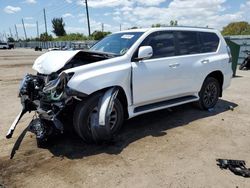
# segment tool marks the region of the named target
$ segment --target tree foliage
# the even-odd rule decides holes
[[[178,25],[178,21],[176,20],[171,20],[170,22],[170,26],[177,26]]]
[[[94,31],[91,35],[91,37],[95,40],[99,40],[112,33],[110,32],[106,32],[98,31]]]
[[[40,41],[45,41],[43,42],[48,41],[52,41],[53,39],[52,35],[49,35],[45,32],[46,33],[42,33],[40,36]]]
[[[65,22],[64,24],[63,18],[54,18],[52,19],[52,23],[53,31],[52,31],[56,36],[60,37],[61,36],[65,36],[66,34],[65,27],[64,29],[65,25]]]
[[[64,36],[53,39],[56,41],[75,41],[88,40],[88,37],[80,33],[71,33]]]
[[[154,24],[150,27],[155,28],[162,27],[163,25],[159,23],[155,24]]]
[[[8,40],[8,42],[15,42],[15,39],[13,37],[9,37]]]
[[[224,35],[250,35],[250,24],[247,22],[243,22],[243,21],[241,22],[233,22],[229,24],[225,27],[223,28],[222,33]]]

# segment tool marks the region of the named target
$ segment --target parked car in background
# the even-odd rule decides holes
[[[9,45],[8,44],[4,42],[0,42],[0,49],[9,49]]]
[[[52,51],[44,54],[35,61],[33,68],[38,74],[25,76],[20,87],[20,94],[23,110],[19,115],[7,134],[8,139],[12,134],[18,121],[25,112],[35,111],[38,118],[32,120],[30,127],[32,132],[36,134],[39,141],[43,141],[54,132],[63,132],[66,118],[74,128],[78,135],[86,142],[97,142],[110,139],[118,132],[122,125],[124,120],[146,113],[162,109],[193,102],[197,103],[201,109],[207,110],[214,107],[226,88],[230,85],[232,76],[231,61],[231,53],[222,35],[217,30],[205,28],[179,27],[168,27],[164,28],[139,29],[123,31],[109,35],[97,43],[87,51]]]

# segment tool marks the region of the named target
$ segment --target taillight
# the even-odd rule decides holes
[[[229,63],[232,63],[232,56],[231,51],[229,47],[230,46],[227,46],[227,50],[229,57]]]

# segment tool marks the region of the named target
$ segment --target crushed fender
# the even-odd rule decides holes
[[[102,141],[109,140],[111,136],[111,131],[109,122],[111,113],[114,106],[114,102],[118,94],[119,90],[118,88],[114,87],[104,93],[103,97],[100,98],[98,108],[98,114],[94,121],[96,123],[93,123],[91,129],[93,137],[96,142]]]

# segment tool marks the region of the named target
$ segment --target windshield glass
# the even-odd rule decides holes
[[[100,41],[91,48],[89,49],[92,51],[102,52],[111,53],[117,55],[124,55],[129,49],[138,39],[143,33],[144,32],[129,32],[125,33],[118,33],[110,35],[106,37]]]

